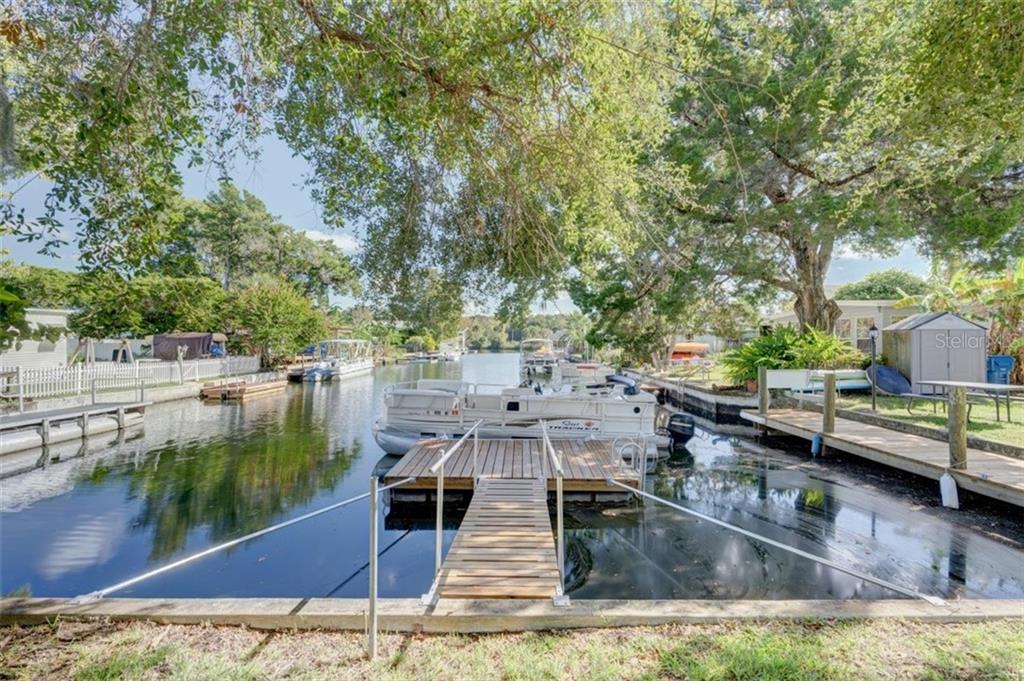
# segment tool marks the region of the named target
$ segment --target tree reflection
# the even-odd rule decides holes
[[[149,559],[153,561],[167,558],[185,547],[190,533],[196,528],[207,527],[212,541],[225,540],[267,527],[291,508],[303,506],[318,494],[335,486],[350,468],[360,449],[358,441],[346,449],[330,452],[329,433],[324,421],[313,417],[300,400],[290,400],[287,404],[257,412],[254,423],[238,423],[231,433],[204,441],[188,441],[154,451],[146,464],[134,470],[119,469],[110,473],[124,475],[130,479],[129,496],[142,499],[142,508],[132,523],[135,529],[153,529],[153,539]]]

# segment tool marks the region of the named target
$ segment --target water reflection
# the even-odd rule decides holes
[[[940,508],[928,513],[915,499],[883,494],[863,488],[864,480],[835,469],[806,463],[782,451],[762,448],[742,440],[692,440],[689,453],[675,453],[647,484],[651,493],[802,550],[907,587],[946,597],[1021,597],[1024,593],[1024,565],[1019,536],[1012,547],[951,521],[957,516]],[[575,507],[567,549],[569,583],[575,597],[703,598],[893,598],[899,594],[663,506],[651,503],[630,510]]]
[[[151,407],[144,428],[0,459],[0,592],[24,588],[38,595],[77,595],[111,584],[206,547],[365,492],[371,475],[388,467],[371,434],[385,384],[422,377],[458,377],[481,382],[514,382],[518,373],[516,356],[474,355],[459,363],[388,367],[342,384],[290,386],[285,393],[240,405],[206,405],[189,400]],[[699,432],[686,448],[677,451],[647,480],[652,493],[774,539],[898,583],[944,596],[1024,597],[1024,531],[1016,519],[940,508],[931,489],[849,461],[810,461],[804,443],[762,443]],[[613,507],[568,506],[567,589],[574,598],[893,598],[894,593],[664,507],[648,504]],[[367,506],[360,502],[212,556],[123,592],[125,596],[314,596],[365,597],[367,586]],[[382,506],[380,594],[391,597],[415,597],[429,589],[433,564],[434,508],[430,503]],[[446,500],[443,542],[452,542],[466,504],[454,497]]]

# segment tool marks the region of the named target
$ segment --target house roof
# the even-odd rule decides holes
[[[855,308],[874,308],[878,310],[885,308],[895,308],[900,301],[896,299],[868,300],[835,300],[836,303],[844,313],[849,310]],[[777,311],[764,317],[764,320],[769,322],[789,318],[796,317],[795,311],[790,308]]]

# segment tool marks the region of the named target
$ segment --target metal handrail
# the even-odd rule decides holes
[[[657,496],[621,483],[609,477],[606,481],[608,484],[618,486],[644,498],[654,501],[756,540],[845,573],[910,597],[924,600],[934,605],[945,605],[945,599],[922,593],[914,589],[901,586],[822,557],[796,548],[692,509],[679,505]]]
[[[150,578],[177,568],[224,549],[232,547],[250,540],[279,530],[369,497],[370,493],[364,493],[291,519],[206,549],[169,564],[102,589],[78,596],[72,601],[79,603],[99,599]],[[415,477],[409,477],[378,489],[383,491],[415,481]]]
[[[485,420],[479,419],[474,424],[462,437],[441,456],[439,460],[428,469],[431,474],[436,473],[444,464],[461,446],[470,435],[475,435],[479,427]]]
[[[378,500],[380,493],[415,480],[412,476],[383,487],[379,487],[379,478],[375,475],[370,475],[369,492],[357,498],[369,497],[369,573],[367,627],[367,636],[368,655],[372,660],[377,654],[377,640],[378,620],[377,611],[378,589]]]
[[[462,445],[471,434],[473,438],[472,467],[473,471],[473,488],[475,489],[476,481],[478,476],[477,461],[479,446],[479,428],[485,421],[480,419],[453,445],[427,470],[431,473],[436,473],[436,517],[435,540],[435,570],[434,577],[429,592],[423,595],[422,600],[425,604],[433,604],[436,600],[436,595],[443,557],[442,552],[444,490],[444,464]]]
[[[556,490],[556,558],[558,566],[559,578],[558,588],[553,600],[556,606],[569,606],[569,600],[564,591],[565,577],[564,509],[563,487],[564,471],[561,459],[556,453],[548,433],[546,421],[541,420],[543,443],[555,474]]]
[[[547,429],[546,420],[539,420],[542,430],[544,444],[553,466],[558,476],[563,476],[564,472],[560,458],[556,454]]]

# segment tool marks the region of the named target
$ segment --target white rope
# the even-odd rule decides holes
[[[369,497],[371,493],[367,492],[303,515],[209,548],[169,564],[113,585],[72,599],[72,603],[82,603],[102,598],[111,593],[122,590],[127,587],[148,579],[222,550],[290,526]],[[378,493],[416,480],[412,476],[396,482],[379,488]]]
[[[921,599],[938,606],[945,605],[945,601],[941,598],[924,594],[913,589],[900,586],[865,573],[842,565],[833,561],[801,550],[715,518],[621,483],[608,477],[607,482],[623,488],[643,497],[648,498],[706,521],[739,533],[754,539],[861,579],[913,598]]]

